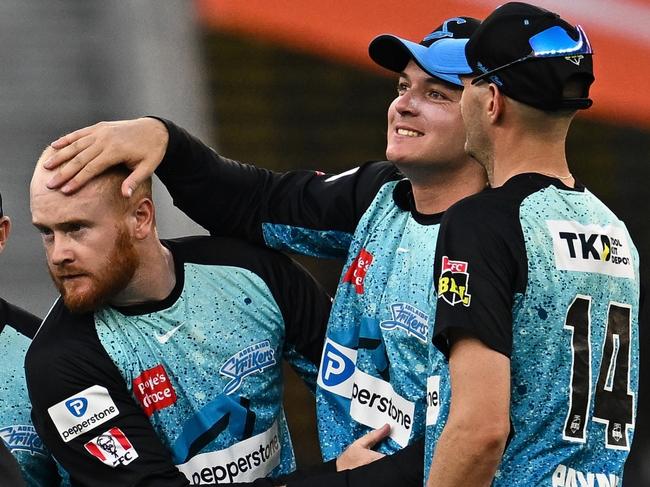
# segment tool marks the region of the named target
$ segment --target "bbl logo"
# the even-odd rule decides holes
[[[470,306],[471,295],[468,292],[468,285],[469,275],[467,271],[468,267],[468,263],[463,261],[458,261],[450,260],[447,256],[443,256],[441,272],[438,284],[438,297],[443,299],[452,306],[461,303],[465,306]]]

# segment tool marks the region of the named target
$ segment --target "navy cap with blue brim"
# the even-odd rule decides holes
[[[431,68],[441,73],[472,72],[473,85],[483,80],[496,84],[505,95],[523,103],[546,111],[587,109],[593,104],[589,96],[589,87],[594,82],[592,56],[593,52],[587,36],[581,26],[574,26],[563,19],[557,14],[530,4],[519,2],[510,2],[499,7],[485,19],[469,40],[445,39],[438,41],[440,49],[446,53],[446,58],[438,58]],[[570,84],[582,92],[567,95],[565,88]]]
[[[462,70],[453,70],[449,67],[458,62],[455,49],[450,52],[443,41],[452,40],[461,40],[466,42],[480,24],[479,20],[469,17],[454,17],[447,20],[418,43],[389,34],[378,35],[369,45],[369,55],[378,65],[400,74],[412,59],[422,70],[435,77],[458,86],[463,86],[459,75],[472,73],[471,69],[466,67]],[[443,66],[445,70],[440,70],[437,66]],[[464,59],[464,52],[460,58]]]

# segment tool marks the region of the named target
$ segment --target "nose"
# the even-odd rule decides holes
[[[414,115],[418,113],[418,101],[417,97],[413,92],[413,90],[408,90],[401,95],[397,97],[395,104],[395,108],[397,112],[401,115],[405,115],[409,114]]]
[[[48,251],[49,259],[52,265],[59,266],[74,261],[74,255],[67,239],[62,236],[55,236],[52,242],[48,246]]]

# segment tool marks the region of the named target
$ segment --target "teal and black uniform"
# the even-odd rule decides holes
[[[214,234],[235,236],[279,249],[320,257],[345,259],[345,267],[338,286],[329,323],[318,379],[317,398],[318,425],[321,449],[325,460],[336,458],[351,443],[372,429],[389,422],[393,426],[391,437],[378,446],[382,453],[395,453],[408,445],[413,451],[413,464],[403,460],[391,466],[399,482],[421,484],[428,346],[436,301],[433,277],[435,245],[441,215],[422,215],[416,211],[410,184],[390,162],[372,162],[338,175],[309,171],[296,171],[280,174],[225,159],[170,122],[166,122],[169,132],[168,150],[157,172],[179,208]]]
[[[537,174],[521,174],[510,179],[502,187],[491,189],[457,203],[446,212],[441,226],[436,255],[436,278],[438,282],[438,302],[433,343],[443,352],[448,353],[448,332],[455,327],[481,340],[485,345],[509,357],[511,366],[511,436],[493,483],[493,487],[538,486],[561,487],[584,485],[599,487],[621,486],[624,462],[628,454],[634,432],[639,381],[639,308],[640,302],[639,255],[623,222],[584,187],[568,188],[558,180]],[[446,417],[450,398],[447,374],[440,374],[437,361],[432,361],[430,382],[438,391],[430,414]],[[426,463],[430,465],[432,450],[444,426],[439,422],[428,427]]]
[[[24,364],[25,354],[33,337],[42,320],[0,298],[0,355],[4,360],[4,364],[0,371],[0,437],[8,449],[18,461],[23,478],[28,486],[41,487],[60,486],[61,482],[55,463],[36,432],[30,417],[31,407],[29,401],[25,379]]]
[[[251,481],[259,477],[287,474],[295,469],[294,455],[282,405],[282,359],[286,358],[306,381],[314,387],[331,300],[308,274],[282,254],[239,241],[208,237],[194,237],[164,241],[174,257],[176,284],[170,295],[162,301],[124,307],[105,307],[86,314],[71,314],[60,299],[46,318],[27,355],[26,370],[36,429],[71,477],[73,484],[90,486],[139,485],[169,486],[194,484],[201,485]]]

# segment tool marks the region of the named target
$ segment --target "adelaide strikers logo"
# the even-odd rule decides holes
[[[232,394],[239,388],[244,378],[256,372],[261,372],[277,363],[274,356],[274,351],[271,347],[269,340],[263,340],[248,347],[238,352],[227,360],[219,370],[220,373],[232,379],[225,387],[223,391],[224,394]]]
[[[438,297],[443,299],[449,304],[453,306],[460,303],[467,307],[470,306],[471,296],[468,292],[468,284],[469,278],[468,267],[468,263],[463,261],[454,261],[443,255],[441,272],[438,284]]]

